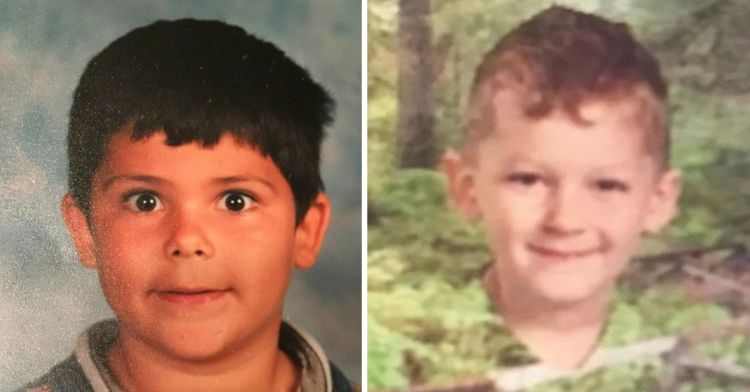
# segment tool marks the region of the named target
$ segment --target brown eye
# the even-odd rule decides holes
[[[621,181],[617,180],[607,179],[600,179],[602,180],[597,180],[595,184],[596,188],[600,191],[607,192],[611,192],[615,191],[620,192],[626,192],[629,190],[629,186],[625,183]]]
[[[252,206],[256,201],[250,196],[243,193],[237,192],[227,192],[221,198],[219,207],[227,210],[233,212],[240,212],[246,210]]]
[[[509,175],[507,179],[510,182],[525,186],[532,186],[540,182],[541,182],[541,178],[538,174],[532,173],[514,173]]]
[[[162,204],[158,196],[150,192],[137,192],[129,194],[124,197],[129,209],[138,212],[150,212],[162,209]]]

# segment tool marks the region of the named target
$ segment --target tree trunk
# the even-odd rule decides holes
[[[404,168],[433,168],[436,163],[436,147],[434,129],[432,83],[433,79],[432,54],[432,35],[430,17],[430,0],[399,0],[398,59],[399,76],[398,87],[398,116],[397,145],[399,157],[398,166]]]
[[[670,83],[679,83],[709,93],[723,95],[750,94],[750,75],[747,71],[750,66],[750,42],[747,38],[750,33],[750,4],[744,0],[718,0],[707,2],[705,6],[694,11],[681,23],[654,34],[647,42],[651,50],[657,54],[665,74],[669,75]]]

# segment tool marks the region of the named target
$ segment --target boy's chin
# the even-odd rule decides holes
[[[555,276],[537,280],[534,285],[534,288],[540,298],[550,303],[558,305],[562,307],[569,306],[573,306],[593,301],[600,301],[606,299],[612,289],[612,282],[591,281],[591,277],[583,276]]]
[[[177,360],[197,363],[212,362],[232,353],[234,344],[228,336],[222,336],[222,333],[212,333],[208,331],[192,331],[192,333],[188,333],[177,335],[160,337],[158,344],[162,346],[160,350]]]
[[[253,336],[221,323],[214,323],[206,321],[190,323],[184,322],[162,323],[146,333],[137,338],[165,356],[180,362],[203,364],[220,361],[237,353],[238,348],[249,344]],[[251,326],[246,330],[252,330]]]

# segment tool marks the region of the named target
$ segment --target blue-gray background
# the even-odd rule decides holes
[[[359,0],[302,1],[298,0],[210,1],[142,0],[124,2],[64,1],[20,1],[0,0],[0,175],[0,389],[13,388],[36,377],[72,351],[76,334],[94,321],[111,315],[99,288],[95,272],[79,266],[58,211],[59,201],[66,189],[65,133],[72,92],[87,61],[114,39],[139,26],[161,19],[187,17],[224,20],[277,44],[331,91],[338,103],[337,118],[324,147],[323,177],[334,206],[334,215],[318,265],[310,271],[298,271],[287,298],[286,316],[315,335],[333,358],[353,380],[360,380],[361,342],[361,178],[361,8]]]

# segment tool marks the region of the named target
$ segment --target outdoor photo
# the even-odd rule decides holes
[[[749,5],[740,1],[526,1],[374,0],[368,2],[367,267],[368,274],[367,383],[370,391],[738,391],[750,388],[750,126],[747,121],[750,86]]]

